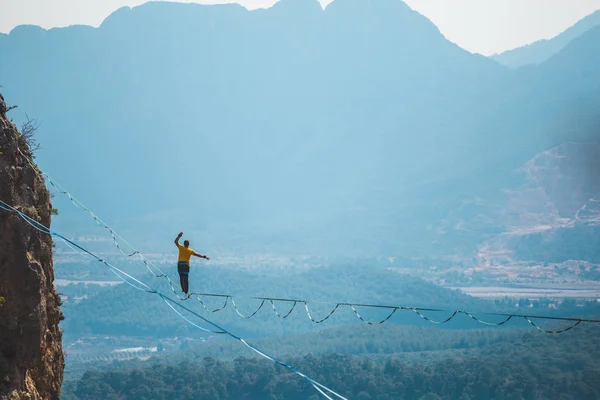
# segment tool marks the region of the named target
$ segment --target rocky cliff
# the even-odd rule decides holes
[[[33,399],[58,400],[63,377],[64,361],[62,350],[62,333],[57,325],[63,316],[59,308],[60,298],[53,285],[52,241],[50,236],[41,233],[29,226],[16,214],[0,210],[0,400]],[[49,227],[51,219],[51,204],[50,195],[43,180],[21,155],[17,154],[17,148],[31,158],[31,151],[25,138],[19,134],[15,125],[7,118],[5,101],[0,94],[0,199]]]

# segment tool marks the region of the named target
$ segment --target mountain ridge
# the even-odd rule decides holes
[[[513,68],[517,68],[533,64],[540,64],[559,52],[573,40],[580,36],[592,28],[600,25],[600,9],[580,20],[575,24],[551,39],[542,39],[525,46],[503,52],[499,54],[495,54],[489,57],[502,64]]]
[[[14,54],[18,64],[0,63],[0,75],[8,79],[13,98],[41,121],[53,137],[40,133],[39,163],[99,214],[127,229],[143,222],[148,228],[135,234],[159,236],[182,225],[214,240],[215,246],[230,246],[232,235],[251,248],[300,247],[302,252],[422,253],[458,251],[459,238],[428,227],[442,225],[455,206],[484,192],[493,199],[493,192],[520,181],[511,172],[538,153],[562,142],[592,134],[582,131],[594,122],[591,116],[580,117],[575,111],[592,109],[594,87],[582,87],[585,80],[560,82],[574,90],[563,98],[553,95],[547,80],[555,76],[562,53],[538,70],[511,70],[480,55],[474,55],[446,40],[429,20],[398,2],[360,3],[338,0],[321,11],[306,4],[307,15],[292,21],[286,10],[300,5],[286,2],[269,9],[249,11],[242,7],[158,4],[152,2],[109,17],[100,29],[48,30],[42,38],[14,36],[0,42],[0,52]],[[187,220],[172,218],[153,226],[147,216],[156,214],[189,215]],[[572,62],[584,64],[592,71],[593,59],[580,55]],[[56,225],[75,215],[68,206]],[[584,90],[589,99],[573,101]],[[413,40],[422,30],[424,43]],[[481,239],[474,234],[464,245]]]

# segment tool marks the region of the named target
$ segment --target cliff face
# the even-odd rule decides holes
[[[52,241],[50,236],[39,232],[27,224],[16,214],[0,210],[0,400],[33,399],[59,399],[64,367],[62,348],[62,333],[57,326],[63,316],[59,308],[60,298],[53,285]],[[17,154],[17,146],[27,155],[32,156],[24,138],[17,138],[17,127],[9,121],[6,115],[6,104],[0,94],[0,199],[49,227],[51,218],[51,206],[50,195],[44,182],[23,157]]]

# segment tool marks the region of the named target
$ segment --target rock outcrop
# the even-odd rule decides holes
[[[59,308],[61,301],[53,285],[54,275],[52,257],[52,240],[50,236],[39,232],[24,222],[17,214],[0,210],[0,400],[37,399],[50,400],[59,399],[63,377],[64,363],[62,348],[62,333],[58,325],[63,316]],[[47,226],[51,223],[51,198],[44,181],[24,157],[18,154],[17,148],[31,158],[31,151],[25,138],[19,134],[15,125],[10,122],[6,115],[7,108],[4,99],[0,94],[0,199]]]

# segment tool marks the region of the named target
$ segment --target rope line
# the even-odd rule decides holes
[[[382,324],[391,318],[396,312],[400,308],[394,308],[390,314],[384,319],[378,322],[374,323],[365,320],[358,312],[355,308],[354,306],[350,305],[351,308],[355,315],[363,322],[369,325],[377,325]]]
[[[430,318],[421,313],[420,311],[413,307],[412,311],[414,312],[422,318],[427,321],[434,324],[438,324],[439,325],[444,324],[452,320],[460,311],[458,310],[454,311],[446,320],[442,321],[437,321]]]
[[[205,310],[211,313],[214,313],[222,310],[226,308],[228,304],[229,298],[230,297],[226,297],[225,299],[225,302],[223,306],[219,308],[215,309],[212,310],[208,308],[202,300],[198,297],[198,300]]]
[[[182,297],[175,288],[180,286],[128,242],[97,216],[86,206],[35,164],[30,158],[17,148],[17,150],[38,173],[49,181],[51,185],[61,193],[69,198],[73,205],[88,212],[97,224],[109,231],[115,245],[124,256],[131,257],[137,254],[146,267],[156,278],[166,278],[174,294],[179,300],[184,301],[194,296],[206,310],[212,313],[225,309],[230,299],[237,314],[244,319],[249,319],[258,313],[266,301],[271,301],[274,313],[281,318],[272,301],[294,302],[292,308],[283,318],[287,318],[293,311],[297,303],[304,303],[307,315],[313,323],[319,324],[327,320],[337,311],[340,306],[350,306],[355,314],[364,324],[374,325],[366,320],[356,311],[355,307],[380,308],[392,309],[391,315],[377,324],[384,323],[392,317],[397,310],[411,310],[427,321],[436,324],[443,324],[449,322],[458,314],[465,314],[478,323],[489,326],[501,326],[513,318],[523,318],[534,327],[543,332],[552,334],[566,332],[583,322],[594,323],[600,323],[600,320],[594,320],[579,318],[532,316],[515,314],[485,313],[487,315],[502,316],[507,318],[499,323],[486,322],[474,316],[470,312],[459,310],[446,310],[422,308],[379,305],[368,304],[336,303],[334,309],[324,318],[320,320],[315,320],[310,313],[307,300],[268,298],[269,297],[250,297],[249,299],[262,300],[260,307],[249,316],[241,315],[231,295],[222,295],[194,293]],[[575,322],[569,328],[557,331],[545,330],[533,323],[530,319],[540,319]],[[225,303],[223,307],[213,310],[208,309],[199,296],[225,297]],[[421,311],[442,312],[453,313],[446,321],[436,321],[423,315]],[[133,250],[131,254],[124,252],[118,242],[117,237]],[[313,303],[334,304],[323,302],[309,301]],[[153,269],[159,272],[154,272]]]
[[[468,311],[458,310],[453,311],[439,309],[381,305],[365,304],[337,303],[330,313],[324,318],[320,320],[315,320],[310,313],[308,306],[309,301],[305,300],[262,297],[247,297],[251,299],[261,299],[261,304],[257,310],[249,316],[245,316],[238,311],[232,296],[228,295],[218,294],[195,293],[196,296],[220,297],[226,299],[223,307],[213,310],[208,309],[198,297],[198,299],[207,311],[218,312],[225,308],[230,298],[240,316],[247,319],[255,315],[263,306],[266,301],[270,301],[277,316],[287,318],[295,308],[298,303],[304,303],[308,317],[314,323],[319,324],[330,318],[340,306],[349,306],[358,317],[365,323],[371,325],[375,324],[364,320],[354,307],[363,307],[393,309],[391,314],[377,324],[385,323],[398,310],[411,310],[425,320],[435,324],[445,324],[459,314],[465,314],[470,318],[482,324],[492,326],[499,326],[503,325],[513,318],[522,318],[539,331],[550,334],[559,334],[570,330],[582,323],[600,323],[600,320],[579,318],[557,317],[494,313],[486,313],[487,315],[502,316],[506,317],[502,322],[494,323],[481,320]],[[58,237],[62,240],[72,249],[83,256],[89,256],[106,265],[120,280],[137,289],[153,293],[153,291],[136,286],[118,274],[122,274],[148,288],[148,286],[125,272],[111,265],[104,260],[59,234],[50,230],[42,224],[1,200],[0,201],[0,209],[16,213],[27,223],[40,232]],[[566,328],[558,330],[547,330],[538,326],[532,319],[539,319],[561,321],[570,321],[574,323]],[[453,312],[445,321],[436,321],[424,315],[421,311],[440,312]],[[293,306],[285,316],[281,316],[275,309],[274,301],[287,302],[292,302]],[[182,316],[187,321],[201,329],[206,330],[196,325]],[[311,301],[314,303],[331,304],[331,303]]]
[[[264,299],[263,299],[258,308],[258,309],[248,316],[243,315],[239,310],[233,298],[232,297],[228,297],[231,299],[231,304],[232,304],[234,308],[236,313],[242,318],[245,319],[249,319],[256,315],[262,308],[264,305],[266,300]]]
[[[94,258],[105,265],[118,277],[124,282],[137,289],[148,293],[157,295],[174,311],[183,319],[195,327],[203,331],[216,334],[225,334],[239,341],[247,347],[263,357],[290,370],[304,379],[320,393],[329,400],[334,400],[325,391],[341,400],[348,400],[347,398],[332,390],[299,371],[290,365],[281,361],[274,357],[269,355],[243,339],[174,300],[166,296],[162,293],[104,260],[90,251],[47,227],[8,204],[0,199],[0,208],[6,211],[17,213],[25,222],[38,231],[42,233],[57,237],[70,245],[79,254],[84,253]],[[197,317],[219,330],[217,331],[207,329],[196,324],[181,313],[176,310],[174,306],[184,310]],[[133,284],[122,276],[125,276],[140,285],[141,287]]]
[[[533,326],[537,329],[542,332],[553,334],[559,334],[570,330],[580,324],[584,320],[580,320],[576,322],[572,325],[568,327],[561,330],[553,331],[546,330],[542,328],[541,328],[532,321],[531,320],[531,319],[527,317],[522,317],[526,320]]]
[[[336,304],[335,306],[329,314],[324,318],[320,320],[314,320],[309,310],[307,301],[303,301],[305,308],[307,314],[310,320],[316,324],[319,324],[329,319],[341,305],[340,303]]]
[[[291,308],[288,312],[288,313],[284,315],[285,316],[280,315],[275,306],[275,304],[273,300],[269,300],[272,306],[273,312],[279,317],[283,319],[285,319],[293,312],[295,308],[298,303],[297,301],[293,301],[293,304]]]
[[[489,326],[501,326],[515,318],[521,318],[526,320],[537,329],[547,333],[561,333],[574,327],[581,323],[600,323],[600,320],[592,319],[565,317],[557,317],[533,315],[510,314],[500,313],[491,313],[481,312],[486,315],[506,317],[501,322],[488,322],[477,317],[468,311],[462,310],[455,310],[389,305],[352,303],[336,303],[310,300],[264,297],[249,297],[235,296],[239,299],[242,298],[252,300],[261,300],[270,301],[277,316],[282,317],[274,307],[274,301],[293,303],[289,313],[285,317],[289,316],[299,302],[304,304],[308,316],[311,321],[315,323],[322,323],[331,317],[340,307],[345,306],[350,307],[355,315],[364,323],[370,325],[374,325],[381,324],[387,321],[398,311],[412,311],[428,322],[439,325],[447,323],[453,319],[459,314],[463,314],[475,321],[481,324]],[[381,321],[373,323],[368,321],[361,316],[355,308],[360,307],[379,309],[388,309],[393,311],[385,318]],[[532,323],[531,319],[536,319],[575,322],[573,326],[565,330],[555,331],[545,330]],[[329,304],[334,305],[334,309],[324,318],[320,320],[314,319],[308,307],[307,303],[320,304]],[[423,314],[423,312],[443,312],[452,314],[447,319],[440,321],[435,320]],[[231,298],[233,296],[226,294],[200,293],[193,293],[197,296]]]
[[[498,323],[493,323],[484,321],[474,316],[470,313],[465,311],[462,311],[462,313],[468,316],[472,319],[482,324],[490,326],[499,326],[503,325],[514,317],[517,315],[508,315],[506,319]],[[535,323],[531,325],[535,326]]]
[[[487,315],[502,316],[506,317],[502,322],[494,323],[481,320],[468,311],[458,310],[453,311],[438,309],[397,306],[365,304],[337,303],[330,313],[322,319],[318,320],[313,318],[308,307],[309,300],[261,297],[249,297],[249,299],[260,299],[261,303],[258,309],[249,316],[245,316],[239,312],[231,295],[194,293],[198,296],[219,297],[226,299],[223,307],[213,310],[208,309],[198,297],[198,299],[207,311],[215,313],[224,309],[230,299],[236,311],[242,318],[249,319],[258,313],[266,301],[270,301],[277,316],[287,318],[292,312],[298,303],[304,303],[308,317],[314,323],[319,324],[327,320],[342,306],[349,306],[357,316],[365,323],[371,325],[375,324],[367,321],[356,311],[355,307],[363,307],[393,309],[389,316],[376,324],[382,324],[391,318],[397,310],[411,310],[425,320],[434,324],[445,324],[459,314],[465,314],[470,318],[482,324],[492,326],[499,326],[503,325],[513,318],[522,318],[539,331],[550,334],[558,334],[569,331],[583,322],[590,323],[600,323],[600,320],[579,318],[557,317],[494,313],[486,313]],[[16,213],[26,222],[40,232],[58,237],[72,249],[83,256],[90,256],[108,267],[119,279],[138,290],[154,293],[153,289],[146,289],[136,286],[118,274],[122,274],[148,288],[150,287],[121,270],[111,265],[104,260],[56,232],[50,230],[39,222],[1,200],[0,201],[0,209]],[[540,319],[560,321],[570,321],[574,323],[566,328],[558,330],[547,330],[538,326],[532,319]],[[453,312],[445,321],[436,321],[424,315],[421,311],[440,312]],[[292,302],[293,306],[285,316],[281,316],[275,309],[274,301]],[[182,316],[187,321],[198,328],[205,330]],[[331,303],[311,301],[314,303],[331,304]]]

